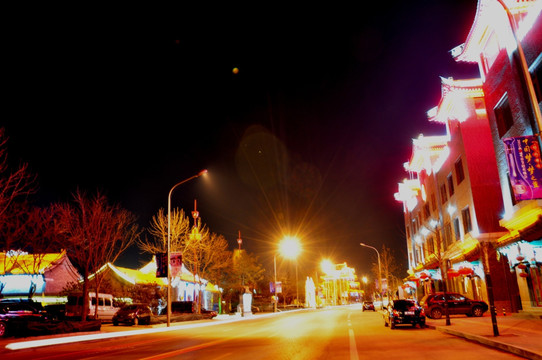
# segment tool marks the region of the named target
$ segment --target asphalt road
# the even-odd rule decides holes
[[[429,359],[433,360],[460,359],[518,359],[518,357],[427,328],[399,327],[394,330],[384,326],[380,312],[362,312],[360,306],[350,306],[312,311],[299,311],[267,316],[260,315],[238,321],[218,320],[192,323],[173,328],[140,328],[149,333],[140,333],[136,335],[19,350],[1,350],[0,355],[2,359],[144,359],[234,359],[239,360],[270,359],[274,360],[289,359],[342,359],[346,360],[365,359]]]

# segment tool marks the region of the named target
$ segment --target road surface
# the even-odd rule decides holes
[[[90,341],[17,350],[1,349],[0,359],[70,359],[145,359],[149,360],[168,359],[230,359],[241,360],[268,359],[272,360],[331,359],[351,360],[362,359],[428,359],[432,360],[463,359],[519,359],[519,357],[426,328],[400,327],[394,330],[384,326],[381,314],[377,312],[362,312],[360,306],[347,306],[316,310],[303,310],[278,314],[258,315],[238,321],[216,320],[187,324],[181,328],[158,329],[141,326],[141,330],[149,333]],[[125,330],[129,327],[119,327],[114,330]]]

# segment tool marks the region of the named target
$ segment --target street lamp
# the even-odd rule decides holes
[[[377,252],[378,259],[379,275],[379,285],[380,295],[382,298],[382,283],[381,268],[380,255],[378,251],[375,247],[370,246],[363,243],[360,243],[361,246],[373,249],[374,250]]]
[[[283,239],[279,245],[280,252],[283,256],[287,258],[296,260],[296,306],[299,302],[298,283],[298,273],[297,258],[301,250],[301,246],[299,241],[296,237],[288,236]]]
[[[277,290],[277,283],[276,264],[276,252],[274,255],[274,292],[275,294],[274,309],[275,314],[277,311],[278,295]]]
[[[207,170],[202,170],[197,174],[182,181],[174,185],[170,190],[168,196],[168,223],[167,246],[167,327],[171,326],[170,325],[171,313],[171,268],[170,264],[171,250],[171,196],[174,189],[180,185],[205,174],[207,174]]]

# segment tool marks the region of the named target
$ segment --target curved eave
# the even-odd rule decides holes
[[[484,94],[482,86],[483,82],[480,78],[460,80],[455,80],[452,78],[447,78],[441,77],[441,98],[438,105],[427,112],[428,120],[434,122],[445,124],[451,119],[465,120],[465,99],[483,98]]]
[[[453,58],[458,62],[462,62],[477,63],[480,58],[480,44],[487,34],[489,29],[494,27],[496,22],[499,23],[504,22],[509,23],[503,7],[497,0],[479,0],[474,21],[464,44],[458,46],[450,51]],[[540,13],[541,2],[534,0],[525,0],[515,1],[506,1],[508,7],[513,15],[517,18],[528,12],[532,12],[534,17]],[[528,31],[524,28],[519,30],[519,37],[522,38],[522,35]],[[532,25],[528,22],[527,28]]]

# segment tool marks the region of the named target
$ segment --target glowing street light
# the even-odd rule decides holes
[[[301,246],[299,241],[296,237],[288,236],[283,239],[279,245],[279,250],[282,255],[287,258],[292,259],[296,259],[299,254],[301,251]]]
[[[171,196],[174,189],[180,185],[205,174],[207,174],[207,170],[202,170],[197,174],[178,183],[173,186],[170,190],[168,196],[168,223],[167,246],[167,327],[171,326],[170,325],[171,313],[171,268],[170,264],[171,258]]]
[[[298,238],[291,236],[286,236],[279,245],[279,251],[285,258],[296,260],[296,306],[299,302],[298,281],[298,273],[297,258],[301,251],[301,246]],[[276,281],[276,258],[275,260],[275,283]]]
[[[320,264],[321,269],[326,274],[325,281],[325,287],[326,305],[330,304],[328,303],[334,304],[336,299],[336,290],[335,286],[336,276],[336,267],[334,263],[328,259],[323,259]],[[331,287],[333,287],[332,301],[328,298],[330,297]],[[330,285],[330,277],[332,282]]]
[[[378,251],[375,247],[370,246],[363,243],[360,243],[361,246],[373,249],[374,250],[377,252],[378,259],[379,275],[379,286],[380,296],[382,296],[382,283],[381,268],[380,255]]]

